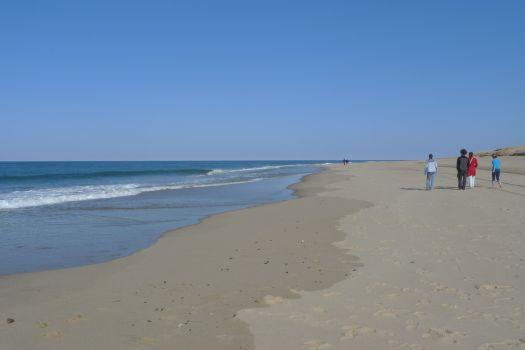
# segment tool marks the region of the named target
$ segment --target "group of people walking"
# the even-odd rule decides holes
[[[458,182],[458,190],[465,190],[467,181],[468,180],[470,188],[474,188],[476,179],[476,170],[478,166],[478,161],[473,152],[469,152],[467,157],[467,149],[460,149],[460,155],[457,159],[456,165]],[[434,159],[433,154],[429,154],[429,156],[425,166],[426,184],[426,190],[434,190],[435,182],[438,166],[437,161]],[[492,186],[496,181],[500,188],[501,187],[500,176],[501,168],[501,164],[496,154],[492,154]]]

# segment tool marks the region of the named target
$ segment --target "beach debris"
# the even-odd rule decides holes
[[[45,322],[41,322],[40,324],[39,322],[39,328],[47,328],[48,326],[49,325]]]
[[[268,260],[263,264],[267,264],[271,261]]]
[[[16,321],[12,318],[7,318],[6,320],[7,324],[10,324],[15,322]]]

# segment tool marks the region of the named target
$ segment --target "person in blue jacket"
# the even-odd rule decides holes
[[[501,189],[500,174],[501,170],[501,166],[500,159],[499,160],[496,154],[492,154],[492,186],[494,186],[494,182],[497,181],[498,184]]]

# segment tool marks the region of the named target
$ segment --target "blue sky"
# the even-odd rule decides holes
[[[0,160],[100,160],[301,159],[423,159],[430,151],[439,156],[455,155],[460,147],[478,150],[525,143],[525,1],[444,0],[298,1],[18,1],[0,1]]]

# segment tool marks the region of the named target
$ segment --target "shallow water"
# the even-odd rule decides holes
[[[166,231],[195,223],[209,215],[259,204],[292,198],[293,194],[287,187],[291,184],[299,181],[302,176],[320,171],[315,162],[82,162],[0,163],[0,274],[45,270],[102,262],[127,255],[151,245]]]

